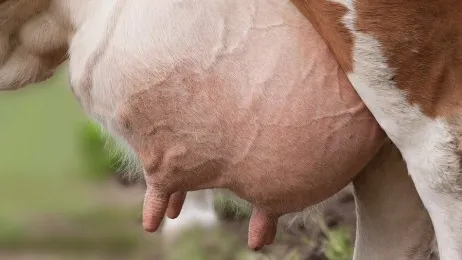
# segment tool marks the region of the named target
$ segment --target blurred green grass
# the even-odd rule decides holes
[[[87,207],[92,202],[91,195],[79,187],[85,185],[80,175],[86,168],[84,157],[79,151],[78,133],[87,123],[87,119],[65,83],[67,74],[62,68],[51,80],[16,91],[0,93],[0,202],[1,208],[0,219],[26,217],[33,212],[41,211],[46,212],[52,211],[57,212],[75,210]]]
[[[42,83],[32,85],[20,90],[0,93],[0,259],[4,259],[5,251],[24,252],[33,251],[32,255],[45,251],[61,259],[71,259],[76,254],[92,252],[100,253],[96,259],[106,259],[102,255],[125,254],[131,253],[150,241],[142,230],[139,220],[142,197],[121,191],[109,185],[94,180],[108,175],[105,168],[112,158],[103,150],[104,140],[96,140],[92,134],[92,126],[74,97],[67,83],[67,72],[65,68],[61,68],[52,79]],[[150,244],[149,251],[159,251]],[[132,199],[125,198],[124,192]],[[7,259],[16,259],[9,255]]]

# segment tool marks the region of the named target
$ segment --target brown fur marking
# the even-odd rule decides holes
[[[358,18],[356,26],[359,31],[367,33],[375,37],[380,43],[387,59],[389,67],[393,69],[396,74],[394,79],[398,87],[408,92],[408,99],[411,104],[419,104],[425,114],[431,117],[451,115],[460,110],[462,93],[462,24],[461,20],[462,6],[462,1],[452,0],[426,1],[413,0],[405,1],[391,0],[359,1],[355,3],[356,10]]]

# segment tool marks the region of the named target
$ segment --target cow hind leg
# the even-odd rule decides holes
[[[384,145],[381,150],[353,182],[357,209],[357,231],[355,247],[354,260],[386,260],[390,259],[401,260],[428,260],[432,249],[434,233],[430,218],[419,197],[412,181],[408,174],[406,166],[397,148],[391,142]]]
[[[450,120],[440,120],[436,125],[439,127],[432,127],[432,131],[424,130],[427,134],[422,136],[420,144],[404,151],[405,156],[409,171],[421,198],[431,217],[434,226],[441,260],[458,260],[462,259],[462,170],[461,165],[462,159],[461,155],[462,147],[462,120],[453,118]]]

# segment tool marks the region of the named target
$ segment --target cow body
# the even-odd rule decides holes
[[[254,212],[251,222],[250,245],[253,249],[272,242],[277,219],[281,214],[301,210],[330,196],[356,177],[385,141],[385,137],[354,91],[326,45],[303,15],[288,1],[158,1],[139,0],[135,5],[125,1],[44,1],[28,5],[28,1],[6,1],[0,5],[0,13],[9,17],[1,22],[0,41],[6,51],[1,52],[0,89],[11,89],[46,78],[64,58],[62,50],[69,50],[70,85],[84,109],[137,155],[143,165],[148,186],[145,204],[144,226],[151,231],[156,230],[166,211],[168,216],[177,217],[187,191],[209,188],[227,188],[254,204]],[[425,259],[423,254],[409,255],[407,251],[425,252],[431,239],[430,225],[413,187],[396,185],[395,181],[405,182],[406,168],[396,152],[380,156],[366,171],[356,183],[361,218],[358,229],[357,259],[390,259]],[[385,168],[380,162],[395,162],[398,168],[386,183],[390,190],[397,189],[396,194],[408,194],[410,201],[393,200],[405,210],[393,213],[385,220],[379,217],[392,208],[386,189],[379,190],[383,195],[371,202],[366,199],[373,188],[382,185],[377,180]],[[402,226],[410,226],[424,231],[405,234],[411,242],[392,244],[390,238],[403,233]],[[390,227],[379,233],[370,232],[370,226]],[[370,240],[367,236],[382,236],[389,239]],[[373,207],[382,201],[386,207],[377,209]],[[396,249],[391,251],[386,247],[391,245]],[[377,247],[373,254],[367,251]]]
[[[293,1],[315,25],[332,49],[356,90],[387,134],[400,150],[407,163],[409,172],[430,215],[435,226],[441,259],[462,259],[462,175],[460,151],[461,126],[462,56],[462,24],[460,20],[462,5],[461,1],[383,1],[379,0],[367,1],[326,1],[295,0]]]

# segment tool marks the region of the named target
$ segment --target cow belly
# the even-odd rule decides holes
[[[269,214],[276,215],[300,210],[331,195],[345,186],[373,156],[386,138],[376,122],[357,95],[322,39],[298,11],[287,1],[256,1],[240,0],[194,1],[182,2],[140,0],[137,5],[126,5],[116,12],[116,23],[101,42],[107,45],[96,48],[103,53],[93,53],[91,64],[78,58],[78,46],[71,51],[71,69],[79,63],[92,65],[91,75],[85,75],[90,81],[80,99],[86,109],[109,129],[123,138],[138,155],[145,170],[148,187],[145,212],[148,216],[147,226],[160,219],[156,214],[163,215],[170,196],[174,193],[206,188],[228,188]],[[81,38],[92,33],[81,31],[75,36]],[[82,82],[77,78],[70,78],[74,82]]]

